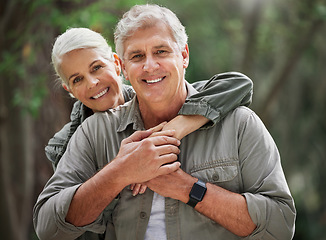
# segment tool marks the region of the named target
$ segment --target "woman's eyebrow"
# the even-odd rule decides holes
[[[80,73],[75,73],[71,75],[68,80],[69,80],[74,77],[78,75]]]
[[[94,60],[94,61],[90,63],[89,67],[93,67],[91,66],[93,65],[97,62],[101,60]]]

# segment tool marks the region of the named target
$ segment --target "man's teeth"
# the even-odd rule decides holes
[[[97,99],[102,96],[106,93],[108,92],[108,88],[105,89],[101,92],[98,94],[92,97],[95,99]]]
[[[155,83],[160,81],[164,78],[157,78],[159,79],[150,80],[146,80],[147,83]]]

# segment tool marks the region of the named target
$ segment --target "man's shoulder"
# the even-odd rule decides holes
[[[254,112],[252,109],[251,109],[245,106],[240,106],[236,108],[230,113],[237,116],[249,116],[255,113]]]
[[[248,119],[252,117],[256,118],[257,116],[254,111],[249,108],[245,106],[240,106],[236,108],[228,113],[224,119],[224,122],[229,122],[231,121],[235,123],[240,124],[248,121]]]

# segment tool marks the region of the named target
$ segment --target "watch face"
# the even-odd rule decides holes
[[[204,196],[206,191],[206,187],[205,186],[197,185],[199,184],[194,184],[194,185],[190,193],[191,198],[196,199],[194,200],[200,201],[202,200]]]

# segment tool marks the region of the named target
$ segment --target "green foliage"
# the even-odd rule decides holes
[[[326,83],[325,79],[326,47],[325,43],[326,29],[326,4],[324,0],[261,1],[261,7],[258,11],[258,20],[251,20],[259,0],[242,1],[238,0],[219,1],[205,0],[200,1],[194,0],[151,0],[150,2],[166,6],[174,11],[185,25],[189,36],[190,56],[190,65],[187,71],[187,80],[191,82],[209,78],[214,74],[227,71],[242,71],[254,80],[255,92],[252,107],[260,116],[267,96],[283,72],[287,73],[286,77],[280,79],[280,86],[275,94],[275,100],[271,105],[268,117],[264,119],[278,146],[283,160],[284,169],[296,202],[298,213],[296,239],[325,239],[323,231],[326,225],[326,208],[323,200],[326,196],[324,185],[326,180],[325,169],[326,156],[324,149],[326,142]],[[49,92],[49,82],[53,81],[53,73],[50,63],[50,53],[55,37],[70,27],[88,27],[103,34],[113,47],[113,33],[115,25],[124,12],[133,5],[147,3],[143,0],[13,0],[11,4],[16,4],[17,12],[11,26],[5,34],[6,45],[0,51],[0,71],[1,81],[8,81],[8,88],[13,88],[12,104],[22,109],[24,113],[30,114],[36,118],[45,98]],[[253,26],[253,31],[249,33],[249,26]]]

